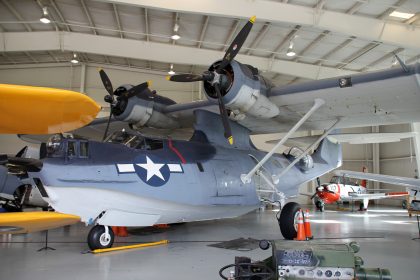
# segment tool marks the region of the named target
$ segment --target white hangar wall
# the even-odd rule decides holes
[[[0,83],[53,87],[83,92],[103,106],[108,106],[102,99],[106,93],[101,82],[98,72],[100,65],[90,64],[84,66],[80,65],[72,65],[68,63],[63,64],[33,65],[0,66]],[[150,80],[154,83],[150,86],[160,94],[181,103],[188,102],[205,98],[199,87],[199,83],[173,83],[165,80],[166,72],[152,72],[145,70],[124,68],[116,66],[103,66],[115,87],[124,84],[137,84]],[[379,144],[380,172],[385,174],[410,177],[414,177],[417,168],[415,159],[414,146],[410,144],[410,139],[405,139],[400,142]],[[343,164],[342,169],[361,171],[363,166],[368,167],[369,172],[373,172],[373,144],[353,145],[343,144]],[[19,139],[15,135],[0,135],[0,152],[14,154],[26,144]],[[270,149],[271,145],[264,143],[269,140],[279,138],[279,133],[261,136],[254,136],[253,140],[257,147],[264,150]],[[380,132],[407,132],[412,130],[409,124],[402,125],[380,126]],[[313,194],[315,187],[315,183],[311,182],[300,187],[300,193]],[[368,133],[372,131],[371,127],[346,129],[343,133]],[[406,190],[402,187],[380,184],[380,187],[397,191]],[[388,199],[376,203],[400,205],[401,201]],[[333,174],[327,174],[321,177],[321,182],[327,182]],[[298,200],[302,202],[308,202],[307,196],[303,196]],[[103,116],[108,115],[108,110],[106,109],[100,114]],[[372,182],[369,187],[373,187]]]

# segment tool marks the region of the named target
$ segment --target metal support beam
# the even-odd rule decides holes
[[[222,50],[224,53],[227,49],[232,40],[233,40],[234,36],[235,35],[240,23],[240,20],[235,20],[232,27],[230,32],[226,40],[223,48],[222,49]]]
[[[309,7],[267,0],[250,1],[238,0],[202,0],[198,1],[184,0],[171,1],[163,0],[100,0],[104,2],[121,4],[184,13],[210,15],[215,17],[234,18],[248,18],[252,15],[257,15],[257,20],[261,22],[282,23],[293,25],[299,25],[310,26],[335,33],[350,35],[370,41],[380,41],[384,43],[406,48],[420,50],[420,27],[414,26],[408,29],[406,24],[379,19],[366,16],[353,15],[335,11],[327,10],[322,10],[322,13],[312,7]]]
[[[81,69],[80,76],[81,74],[80,81],[80,91],[81,93],[85,93],[86,91],[86,65],[87,64],[83,63],[81,65]]]
[[[248,55],[250,55],[252,53],[253,49],[256,49],[258,45],[264,37],[270,28],[270,23],[268,22],[266,22],[259,32],[256,38],[251,44],[249,48],[246,53]]]
[[[261,161],[256,164],[255,166],[249,173],[245,174],[241,174],[241,179],[243,183],[249,183],[251,182],[251,178],[255,173],[258,170],[265,164],[278,149],[278,148],[286,142],[296,131],[301,126],[302,126],[305,121],[317,110],[324,104],[325,104],[325,101],[321,99],[317,98],[315,101],[313,106],[289,131],[271,150],[271,151],[266,154]]]
[[[301,56],[302,56],[315,46],[317,44],[323,40],[330,32],[331,31],[325,30],[319,35],[310,43],[302,50],[299,54],[300,57],[297,57],[293,60],[295,61],[299,61]]]
[[[17,10],[6,0],[2,0],[2,2],[9,10],[18,20],[23,22],[24,23],[22,23],[28,32],[32,32],[33,31],[31,27],[26,23],[24,21],[26,20],[17,12]]]
[[[376,65],[390,58],[395,56],[395,54],[397,54],[404,50],[404,48],[398,48],[372,62],[366,66],[359,70],[362,72],[363,72]]]
[[[356,2],[356,3],[344,13],[351,15],[352,15],[358,11],[365,3],[366,2]]]
[[[149,29],[149,25],[148,10],[147,8],[144,8],[145,25],[145,31],[146,37],[146,41],[149,42],[150,38],[149,33],[150,33]]]
[[[67,31],[70,32],[72,31],[70,27],[71,26],[68,26],[66,21],[63,15],[58,6],[55,2],[55,0],[50,0],[50,2],[51,6],[52,6],[59,17],[62,23],[64,23],[64,25]]]
[[[95,53],[99,55],[111,56],[154,61],[166,63],[170,61],[175,64],[199,65],[206,66],[212,61],[218,60],[222,55],[220,51],[205,49],[198,49],[194,47],[189,47],[160,43],[118,38],[106,36],[97,36],[89,34],[70,32],[6,32],[0,34],[0,51],[8,52],[21,51],[65,51],[81,53]],[[252,56],[238,55],[237,60],[243,63],[252,65],[262,71],[269,71],[309,79],[318,79],[338,76],[355,74],[355,71],[339,70],[333,67],[319,66],[283,60]]]
[[[210,17],[209,16],[205,16],[204,22],[202,27],[199,39],[199,41],[197,45],[198,48],[201,48],[207,29]]]
[[[112,5],[115,17],[117,24],[118,29],[120,34],[120,38],[123,39],[124,39],[124,35],[122,31],[122,27],[121,23],[120,18],[117,7],[113,2]]]
[[[334,129],[339,122],[341,120],[338,120],[327,130],[312,144],[300,155],[291,163],[277,175],[273,175],[273,180],[277,185],[279,181],[279,178],[283,176],[286,173],[295,165],[305,156],[319,144],[324,138],[328,136],[330,132]]]
[[[92,30],[94,35],[97,35],[97,32],[95,28],[95,24],[94,24],[88,8],[86,5],[84,0],[81,0],[81,4],[85,14],[89,22],[90,27],[93,27],[91,28]]]
[[[379,143],[375,143],[373,144],[372,145],[372,149],[373,169],[373,173],[378,174],[380,174],[380,145]],[[379,126],[372,126],[372,133],[379,133]],[[374,182],[373,185],[374,190],[380,189],[380,183],[378,182]]]
[[[414,148],[416,157],[417,172],[417,176],[419,174],[420,166],[420,123],[412,123],[411,126],[411,131],[416,133],[416,135],[417,136],[413,137]]]
[[[298,25],[293,28],[295,29],[292,29],[273,51],[273,53],[271,57],[273,59],[275,58],[277,53],[280,52],[283,47],[290,42],[301,28],[302,27]]]
[[[344,61],[339,63],[335,66],[340,69],[342,69],[343,68],[355,60],[359,58],[368,52],[380,45],[382,43],[374,41],[376,42],[372,42],[366,45],[361,49],[352,54],[343,60]]]
[[[315,64],[320,65],[326,60],[330,57],[335,53],[340,50],[341,50],[352,42],[355,38],[356,37],[350,37],[330,51],[324,55],[317,61],[316,60]]]

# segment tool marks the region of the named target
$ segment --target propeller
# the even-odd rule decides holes
[[[104,97],[104,101],[110,104],[110,114],[108,119],[107,124],[102,141],[106,139],[108,132],[110,123],[112,116],[117,111],[121,109],[118,108],[118,104],[121,104],[121,101],[126,101],[130,98],[137,95],[137,94],[142,92],[148,87],[150,82],[145,82],[140,84],[133,87],[128,90],[118,94],[118,87],[114,93],[112,84],[108,76],[104,70],[100,68],[99,73],[103,84],[108,93],[109,94]],[[113,96],[117,95],[117,103]]]
[[[209,83],[213,86],[217,96],[220,114],[224,128],[224,135],[231,145],[233,144],[233,138],[231,129],[228,118],[228,114],[224,104],[223,99],[222,91],[223,87],[221,87],[223,75],[224,77],[223,71],[231,62],[239,52],[242,46],[250,32],[257,17],[253,16],[249,20],[236,36],[227,50],[222,60],[215,69],[210,71],[206,71],[200,75],[194,74],[183,74],[177,75],[167,76],[167,80],[175,82],[187,82],[204,81]]]

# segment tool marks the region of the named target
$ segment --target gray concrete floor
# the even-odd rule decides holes
[[[242,237],[260,239],[282,239],[275,218],[275,212],[270,210],[253,212],[238,218],[176,225],[166,230],[149,231],[133,230],[131,236],[124,238],[118,237],[116,246],[124,244],[118,242],[145,242],[169,239],[171,244],[150,248],[138,249],[94,255],[80,253],[88,249],[85,241],[89,229],[80,224],[49,231],[49,245],[57,250],[37,252],[43,245],[44,237],[43,233],[10,236],[6,235],[0,236],[0,280],[29,279],[34,280],[57,279],[61,280],[72,279],[125,279],[221,279],[218,275],[219,268],[233,262],[235,256],[247,256],[256,261],[268,257],[270,251],[255,250],[244,252],[215,248],[207,246],[216,242],[230,240]],[[365,260],[365,267],[378,267],[390,269],[394,279],[419,279],[420,271],[420,240],[411,240],[419,235],[415,217],[409,218],[406,212],[397,208],[388,208],[371,206],[367,213],[342,211],[336,211],[334,206],[327,209],[324,213],[312,212],[312,230],[316,238],[323,242],[348,242],[352,240],[358,241],[362,250],[357,254]]]

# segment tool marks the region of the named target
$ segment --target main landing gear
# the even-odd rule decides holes
[[[281,233],[285,239],[292,240],[297,236],[297,227],[299,211],[302,207],[297,203],[293,202],[289,202],[282,208],[279,218],[278,216],[278,221]]]
[[[114,234],[111,227],[107,226],[97,225],[95,225],[90,231],[87,239],[88,245],[91,250],[99,249],[103,249],[112,247],[114,240]]]

